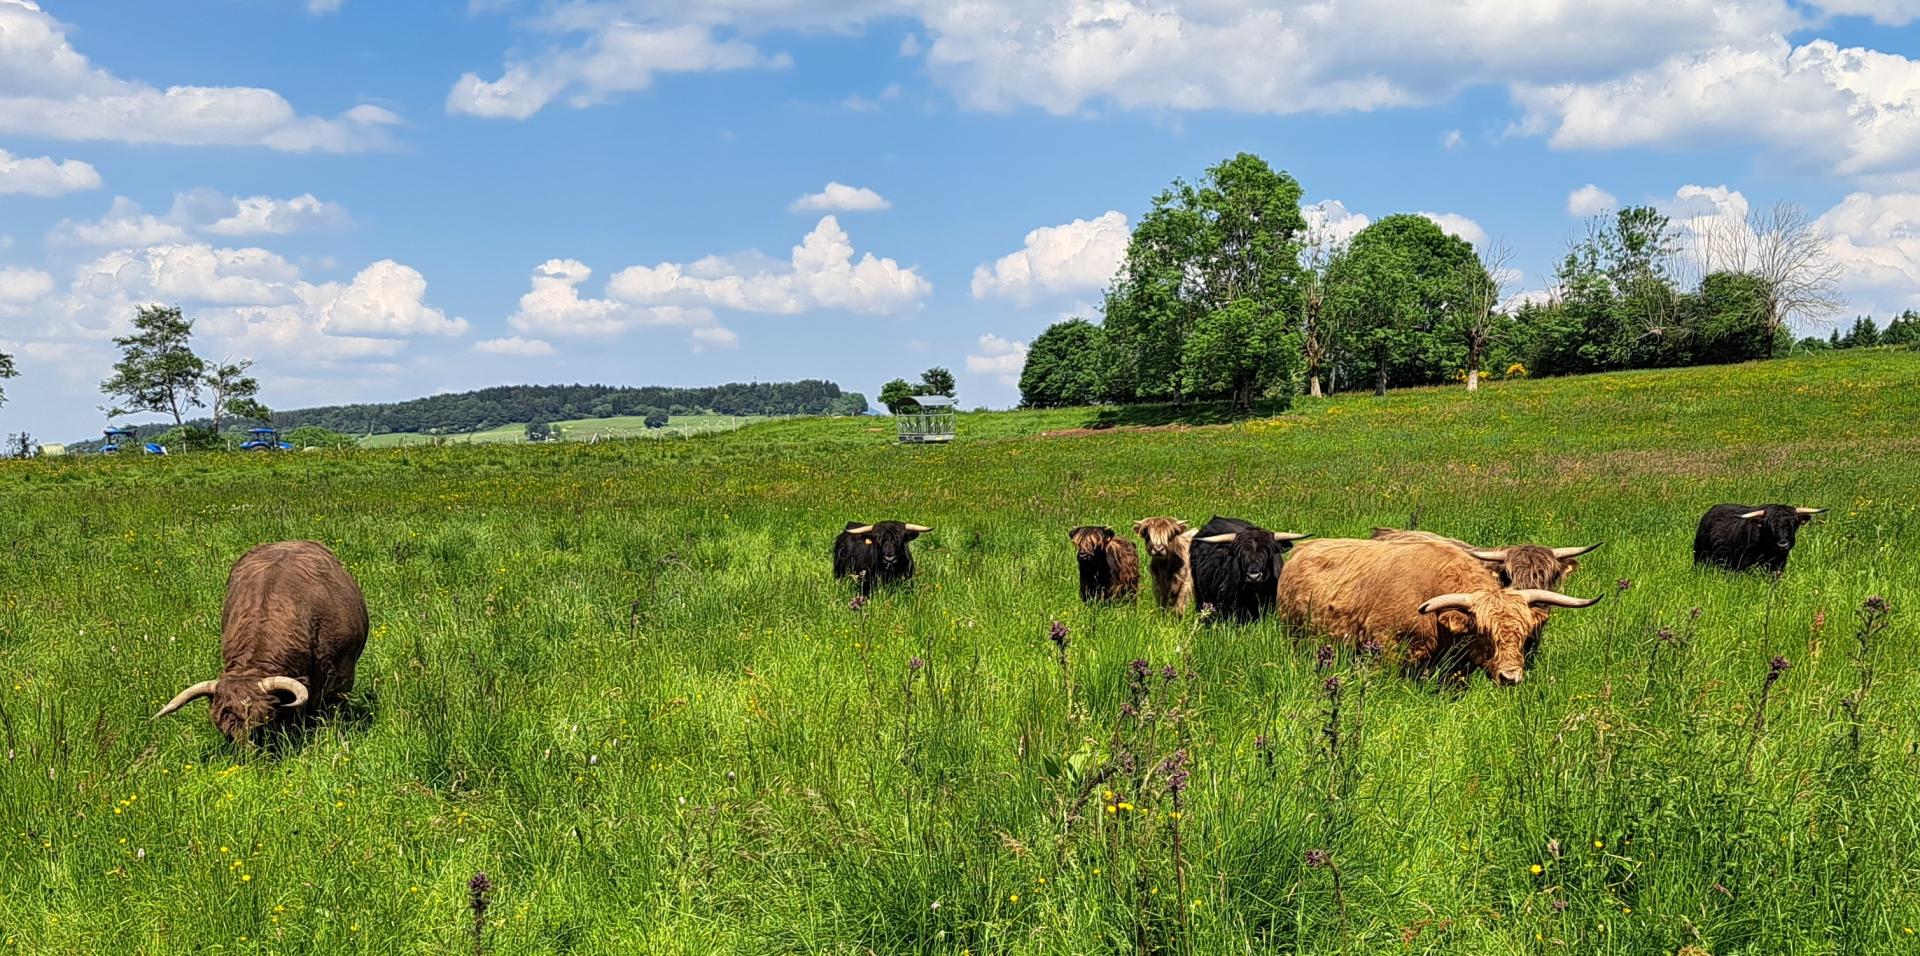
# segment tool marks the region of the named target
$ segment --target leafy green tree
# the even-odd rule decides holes
[[[6,353],[0,352],[0,380],[16,378],[18,374],[13,356]],[[5,399],[4,390],[0,390],[0,405],[4,405]]]
[[[1299,335],[1291,329],[1284,314],[1265,311],[1250,299],[1239,299],[1202,317],[1191,329],[1183,346],[1182,385],[1189,394],[1226,394],[1238,408],[1250,408],[1257,397],[1272,394],[1290,398],[1297,385],[1302,362]]]
[[[1031,342],[1020,379],[1021,403],[1024,407],[1044,408],[1095,404],[1103,397],[1103,371],[1107,363],[1105,330],[1080,318],[1051,325]]]
[[[1208,371],[1186,368],[1189,355],[1218,354],[1217,344],[1188,353],[1186,339],[1203,320],[1237,301],[1246,300],[1261,314],[1298,315],[1301,267],[1299,257],[1306,224],[1299,207],[1301,189],[1297,181],[1252,154],[1242,153],[1210,168],[1198,185],[1177,181],[1156,197],[1132,233],[1125,261],[1106,300],[1104,326],[1118,365],[1109,379],[1115,390],[1132,400],[1185,399],[1194,382],[1219,381]],[[1245,323],[1213,323],[1214,335],[1229,327],[1252,331]]]
[[[246,374],[253,364],[251,360],[207,365],[200,383],[211,396],[210,408],[211,430],[217,435],[226,414],[230,413],[247,418],[265,419],[268,411],[255,400],[261,386],[258,380]]]
[[[1690,297],[1691,364],[1722,364],[1771,357],[1775,350],[1775,330],[1769,318],[1766,284],[1760,277],[1747,273],[1715,272],[1703,278],[1698,291]]]
[[[917,408],[917,403],[914,399],[915,394],[914,387],[904,379],[897,378],[884,384],[879,394],[879,400],[893,415],[904,414]]]
[[[546,442],[552,437],[552,428],[550,423],[542,421],[536,421],[527,423],[524,437],[527,442]]]
[[[915,394],[922,395],[954,397],[957,389],[954,376],[948,368],[935,366],[922,373],[920,383],[914,388]]]
[[[844,394],[833,400],[824,413],[828,415],[843,416],[857,416],[866,414],[869,408],[867,400],[863,393],[850,392]]]
[[[1408,381],[1436,381],[1448,359],[1461,350],[1448,345],[1438,333],[1469,307],[1469,293],[1477,283],[1489,282],[1470,243],[1447,233],[1423,215],[1399,214],[1385,217],[1358,233],[1331,273],[1329,305],[1347,328],[1359,364],[1373,372],[1376,394],[1382,394],[1395,377]]]
[[[177,307],[139,306],[135,319],[133,335],[115,338],[113,343],[122,350],[122,358],[114,367],[114,375],[101,384],[101,391],[116,402],[106,411],[109,417],[144,411],[170,414],[177,428],[184,426],[186,410],[203,405],[200,396],[207,364],[189,348],[193,324]]]

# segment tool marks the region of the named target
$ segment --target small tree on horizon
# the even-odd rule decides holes
[[[897,378],[884,384],[879,392],[879,400],[893,415],[903,414],[917,407],[914,387],[904,379]]]
[[[0,351],[0,380],[16,378],[18,374],[13,356]],[[0,406],[5,404],[5,391],[0,388]]]
[[[954,397],[957,389],[954,376],[948,368],[936,366],[922,373],[919,385],[914,388],[915,394]]]
[[[121,360],[114,365],[114,375],[102,383],[101,391],[115,401],[105,410],[110,418],[134,412],[159,412],[172,416],[175,427],[184,427],[187,409],[200,406],[206,363],[189,348],[193,323],[176,307],[142,305],[135,314],[133,334],[112,340],[122,351]]]

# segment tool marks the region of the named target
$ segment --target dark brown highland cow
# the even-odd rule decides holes
[[[235,743],[251,743],[258,731],[335,705],[353,688],[356,666],[368,636],[369,617],[362,591],[350,573],[327,547],[309,540],[262,544],[242,556],[230,572],[222,615],[221,649],[223,661],[220,677],[187,687],[156,714],[155,719],[174,713],[196,698],[211,697],[210,716],[217,728]]]
[[[1080,592],[1082,601],[1130,601],[1135,599],[1139,584],[1139,566],[1137,552],[1132,542],[1117,536],[1112,527],[1084,526],[1069,531],[1069,536],[1075,547],[1079,570]]]

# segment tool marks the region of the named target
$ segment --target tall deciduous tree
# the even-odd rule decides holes
[[[1044,408],[1093,404],[1105,397],[1103,379],[1108,360],[1105,350],[1105,331],[1100,327],[1079,318],[1052,325],[1035,338],[1030,346],[1020,379],[1021,402],[1024,407]]]
[[[211,428],[217,442],[223,419],[228,413],[250,418],[265,418],[266,409],[255,400],[261,387],[258,380],[246,374],[253,364],[250,359],[237,362],[226,362],[208,365],[200,383],[211,396],[210,408]]]
[[[1106,302],[1105,330],[1120,366],[1113,382],[1129,386],[1137,399],[1186,398],[1205,381],[1230,392],[1212,372],[1187,366],[1198,355],[1220,355],[1217,336],[1229,328],[1254,333],[1255,324],[1208,319],[1238,302],[1261,316],[1291,316],[1298,313],[1300,243],[1307,225],[1299,207],[1301,187],[1289,174],[1274,170],[1256,155],[1242,153],[1209,169],[1198,185],[1179,181],[1155,198],[1130,238],[1126,259]],[[1216,341],[1205,348],[1188,350],[1187,339],[1205,321]]]
[[[954,397],[956,393],[956,384],[954,376],[948,368],[936,366],[922,373],[920,383],[915,389],[916,394]]]
[[[1268,393],[1293,394],[1301,362],[1300,336],[1290,329],[1284,314],[1263,310],[1253,299],[1238,299],[1198,319],[1184,341],[1182,385],[1191,394],[1227,394],[1237,407],[1250,408],[1256,398]]]
[[[1346,242],[1333,234],[1324,224],[1307,234],[1301,259],[1299,307],[1301,343],[1309,394],[1313,397],[1323,397],[1322,378],[1340,344],[1340,326],[1337,313],[1328,307],[1330,281],[1336,261],[1346,252]]]
[[[108,410],[108,416],[147,411],[170,414],[178,428],[184,426],[186,411],[202,405],[201,394],[207,364],[189,348],[193,322],[183,316],[178,307],[140,306],[135,317],[133,334],[113,340],[122,351],[122,359],[114,365],[114,375],[102,383],[101,391],[115,402]]]
[[[1838,313],[1846,301],[1838,290],[1843,268],[1831,253],[1829,241],[1812,218],[1798,205],[1784,201],[1768,209],[1751,213],[1744,222],[1714,221],[1700,242],[1705,271],[1732,271],[1748,273],[1761,279],[1767,286],[1767,320],[1775,331],[1786,327],[1792,317],[1816,321]]]
[[[1461,307],[1454,315],[1452,331],[1466,349],[1466,387],[1469,392],[1477,390],[1487,351],[1501,325],[1501,307],[1505,300],[1507,283],[1510,278],[1511,248],[1503,241],[1495,240],[1479,251],[1475,259],[1458,263],[1456,280],[1461,298]]]
[[[1384,394],[1396,367],[1406,367],[1424,354],[1423,368],[1437,369],[1441,359],[1434,352],[1441,343],[1435,334],[1450,324],[1467,305],[1464,278],[1483,271],[1470,243],[1445,232],[1426,216],[1399,214],[1383,218],[1358,233],[1331,273],[1329,306],[1347,327],[1349,338],[1359,356],[1373,370],[1377,394]]]
[[[13,356],[6,353],[0,352],[0,380],[16,378],[18,374]],[[0,390],[0,405],[4,405],[5,397],[4,390]]]
[[[893,414],[902,414],[913,410],[916,406],[914,387],[904,379],[897,378],[884,384],[879,393],[879,401]]]

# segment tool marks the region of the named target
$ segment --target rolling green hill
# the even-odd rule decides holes
[[[641,437],[658,438],[682,438],[719,431],[729,431],[764,419],[758,416],[702,415],[669,416],[667,427],[657,429],[646,429],[644,416],[613,416],[604,418],[578,419],[550,423],[558,428],[564,441],[586,441],[597,439]],[[524,443],[526,424],[520,423],[474,432],[444,436],[444,443]],[[365,448],[420,446],[433,444],[434,436],[411,433],[386,433],[362,437],[358,443]]]
[[[0,517],[14,544],[0,575],[0,927],[17,952],[471,952],[477,946],[469,883],[482,872],[492,887],[477,942],[494,953],[1910,953],[1920,926],[1920,563],[1920,363],[1912,353],[1852,352],[1804,359],[1310,400],[1284,416],[1197,426],[1164,409],[965,414],[952,446],[902,446],[874,419],[781,419],[683,441],[346,449],[289,455],[39,460],[0,466]],[[1235,627],[1078,602],[1067,528],[1171,513],[1198,522],[1217,512],[1329,537],[1408,523],[1482,542],[1604,543],[1563,587],[1600,605],[1556,612],[1522,685],[1437,685],[1273,621]],[[216,734],[201,703],[159,723],[146,718],[180,688],[216,675],[222,583],[233,560],[259,541],[323,540],[359,577],[374,617],[352,709],[268,753],[241,754]],[[1821,505],[1781,579],[1695,570],[1688,549],[1699,513],[1719,501]],[[828,574],[828,547],[844,521],[923,522],[917,584],[858,605]]]

